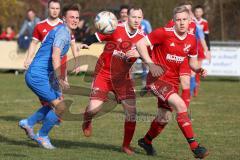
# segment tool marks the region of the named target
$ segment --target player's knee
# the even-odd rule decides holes
[[[190,88],[190,79],[189,78],[187,79],[188,78],[185,78],[181,79],[181,85],[183,89],[185,89]]]
[[[54,106],[55,112],[59,117],[62,117],[64,112],[65,112],[66,107],[64,101],[59,102],[55,107]]]
[[[184,101],[183,100],[178,102],[176,107],[177,111],[177,113],[183,112],[187,112],[187,107]]]

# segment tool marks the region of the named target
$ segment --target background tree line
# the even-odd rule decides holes
[[[222,40],[226,41],[233,40],[240,40],[240,22],[239,18],[240,14],[240,0],[192,0],[193,4],[196,5],[200,4],[204,6],[206,14],[205,15],[209,22],[211,34],[211,40]],[[172,10],[176,5],[184,0],[124,0],[62,0],[63,4],[74,2],[80,3],[82,9],[82,13],[86,12],[91,13],[96,13],[104,9],[109,9],[117,11],[122,3],[123,4],[136,5],[144,9],[144,17],[149,20],[154,28],[165,25],[172,17]],[[41,18],[46,18],[46,8],[43,4],[43,2],[48,0],[0,0],[0,24],[3,26],[10,25],[14,25],[16,30],[18,30],[25,17],[27,9],[32,8],[37,11],[37,15]]]

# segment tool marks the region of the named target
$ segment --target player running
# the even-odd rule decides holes
[[[61,75],[60,70],[61,62],[61,58],[67,53],[71,43],[71,36],[79,21],[79,9],[78,5],[68,5],[63,10],[63,16],[64,24],[59,25],[57,26],[49,32],[42,43],[26,73],[25,80],[28,87],[38,96],[40,100],[47,102],[53,108],[47,109],[43,107],[38,110],[35,114],[26,119],[20,121],[19,126],[26,131],[26,134],[31,138],[38,142],[39,145],[47,149],[52,149],[56,148],[52,145],[48,136],[49,133],[54,126],[60,124],[61,118],[64,112],[65,106],[62,95],[61,90],[69,87],[68,83],[65,76]],[[35,136],[33,133],[33,124],[37,122],[40,119],[42,119],[43,123],[41,128]]]
[[[178,94],[179,76],[180,67],[184,60],[189,57],[189,64],[192,70],[200,74],[205,77],[207,71],[199,67],[197,62],[196,43],[195,35],[188,32],[190,17],[189,10],[184,6],[179,6],[174,9],[174,21],[175,23],[173,28],[159,28],[154,31],[137,43],[136,45],[140,55],[149,67],[150,73],[148,74],[147,87],[158,97],[158,114],[153,121],[149,130],[144,137],[138,140],[138,144],[146,151],[148,155],[155,155],[156,153],[152,145],[153,139],[157,137],[168,123],[173,109],[177,112],[177,118],[176,118],[178,125],[186,139],[193,153],[196,158],[203,158],[207,156],[208,152],[206,148],[199,145],[199,144],[195,139],[191,121],[188,116],[186,104]],[[153,50],[150,57],[147,48],[149,46],[153,46]]]
[[[107,41],[103,52],[99,58],[95,70],[95,74],[94,79],[92,83],[92,90],[90,96],[90,101],[88,106],[87,106],[82,127],[84,135],[88,137],[91,136],[92,130],[92,119],[100,110],[102,104],[107,100],[107,96],[110,91],[114,92],[115,95],[118,101],[120,101],[122,105],[125,112],[124,137],[122,147],[122,151],[130,155],[134,153],[130,145],[135,130],[136,122],[136,105],[135,94],[132,81],[129,76],[129,72],[132,65],[135,62],[136,58],[127,58],[130,57],[134,57],[138,54],[135,48],[135,43],[139,40],[144,37],[143,33],[139,28],[142,18],[143,14],[141,8],[135,8],[133,7],[128,10],[128,18],[127,22],[122,23],[118,24],[117,28],[112,34],[108,35],[97,33],[90,38],[84,43],[89,45],[95,42]]]
[[[209,51],[210,53],[210,47],[209,34],[209,30],[208,21],[207,20],[203,18],[204,10],[202,6],[200,5],[198,5],[194,7],[194,11],[195,21],[199,24],[203,31],[205,36],[205,40]],[[204,51],[201,45],[202,44],[199,44],[198,51],[198,61],[201,67],[202,65],[202,61],[207,58],[208,59],[210,60],[210,57],[207,57],[204,53]],[[196,85],[195,83],[195,88],[193,88],[193,96],[195,96],[195,98],[198,94],[198,92],[200,84],[200,75],[198,74],[197,73],[195,77]]]
[[[182,92],[181,96],[186,104],[188,108],[190,103],[191,91],[192,89],[195,84],[195,73],[191,71],[191,67],[190,69],[188,62],[188,59],[185,59],[180,68],[179,77],[181,84]],[[201,48],[204,48],[204,52],[208,55],[210,55],[210,52],[208,52],[208,48],[204,39],[204,35],[203,31],[199,25],[195,22],[194,16],[192,12],[192,2],[190,1],[186,1],[178,5],[180,6],[184,6],[189,10],[190,16],[190,22],[188,30],[188,32],[195,35],[198,41],[198,45],[196,46],[198,49],[198,46],[204,46]],[[165,26],[168,27],[173,27],[174,25],[174,21],[172,20]],[[190,84],[192,85],[190,88]]]

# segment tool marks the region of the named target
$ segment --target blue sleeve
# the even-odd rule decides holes
[[[148,21],[146,21],[146,28],[147,34],[151,33],[152,32],[152,28],[150,22]]]
[[[201,40],[204,39],[205,39],[204,33],[201,27],[199,26],[201,25],[196,24],[196,38]]]
[[[53,45],[53,47],[56,47],[60,49],[62,53],[64,47],[67,45],[69,38],[68,31],[63,27],[62,27],[56,31],[54,40]]]

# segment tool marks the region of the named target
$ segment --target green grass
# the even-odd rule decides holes
[[[19,160],[28,159],[40,160],[45,159],[67,160],[84,159],[115,159],[120,160],[133,159],[137,160],[142,159],[185,160],[194,159],[182,134],[177,126],[176,122],[172,120],[165,130],[159,137],[155,139],[154,144],[158,154],[156,157],[148,157],[142,149],[137,146],[137,140],[145,134],[156,111],[156,103],[155,98],[139,98],[137,103],[138,105],[138,116],[137,127],[132,144],[135,149],[136,155],[130,157],[122,153],[120,149],[123,133],[123,118],[122,107],[119,105],[110,113],[104,115],[94,120],[93,133],[92,137],[86,138],[83,136],[80,128],[82,122],[78,121],[64,121],[60,127],[55,127],[51,133],[50,136],[54,145],[58,147],[56,150],[51,151],[40,148],[35,142],[28,140],[22,130],[18,128],[17,124],[19,120],[26,117],[38,108],[39,104],[37,97],[26,87],[23,75],[15,76],[12,74],[2,73],[0,76],[0,86],[1,90],[0,99],[0,159],[9,160],[15,159]],[[218,80],[211,78],[202,82],[199,96],[193,99],[191,106],[191,111],[194,129],[200,142],[209,149],[210,153],[208,160],[238,160],[240,155],[240,130],[239,128],[240,120],[239,116],[240,112],[240,82],[237,80],[229,80],[224,79]],[[75,103],[71,109],[74,114],[85,108],[89,98],[82,96],[66,96],[66,99],[72,99]],[[89,86],[91,83],[83,83],[80,77],[72,77],[70,79],[72,84],[85,86]],[[40,127],[38,124],[36,130]]]

